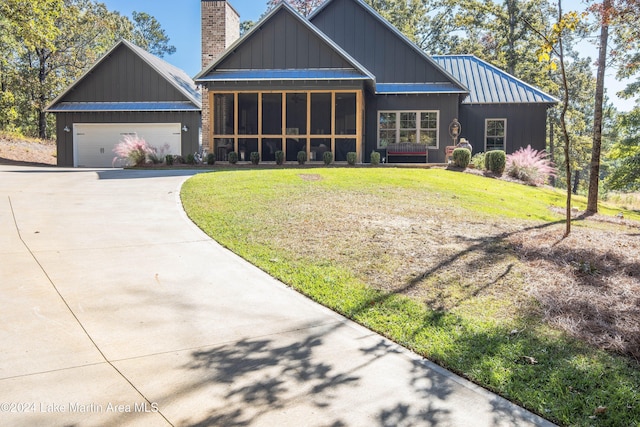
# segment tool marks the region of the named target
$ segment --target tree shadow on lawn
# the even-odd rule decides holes
[[[382,293],[355,308],[349,315],[353,317],[372,306],[379,305],[398,294],[406,295],[425,281],[452,267],[474,269],[479,265],[494,265],[511,255],[515,255],[526,265],[528,285],[533,295],[542,306],[540,312],[527,313],[523,318],[543,314],[549,322],[576,337],[600,348],[614,351],[640,361],[640,266],[635,250],[628,254],[599,249],[597,233],[589,238],[591,242],[577,240],[587,231],[575,229],[569,238],[560,238],[561,230],[555,235],[553,228],[565,222],[561,220],[526,228],[477,238],[469,238],[465,236],[450,236],[449,239],[466,242],[466,248],[446,258],[434,266],[411,278],[401,287],[391,292]],[[425,299],[427,306],[435,310],[449,310],[493,287],[512,272],[514,265],[509,263],[501,274],[483,283],[475,282],[465,287],[463,296],[456,299],[453,306],[444,307],[438,296]],[[475,257],[474,265],[460,266],[469,254]],[[535,240],[541,236],[545,239],[541,242]],[[580,218],[574,221],[582,221],[586,218]]]
[[[320,333],[312,333],[288,343],[280,342],[270,338],[248,339],[210,349],[192,352],[192,362],[186,367],[203,378],[196,388],[204,388],[213,385],[224,391],[219,397],[225,404],[211,410],[206,417],[196,420],[184,420],[180,423],[195,426],[223,425],[228,426],[244,426],[260,424],[280,417],[314,416],[306,421],[321,425],[340,426],[353,425],[353,419],[372,421],[381,426],[424,425],[450,424],[450,411],[444,404],[453,392],[452,381],[415,359],[412,365],[406,363],[408,372],[411,401],[403,401],[401,397],[388,393],[405,379],[389,378],[381,381],[363,377],[371,374],[371,370],[397,361],[385,359],[399,353],[395,346],[383,339],[344,349],[337,355],[327,353],[326,340],[333,338],[328,335],[345,326],[341,323]],[[377,407],[374,413],[363,413],[366,407]],[[361,408],[352,414],[344,408]]]
[[[471,239],[461,236],[451,237],[469,241],[468,246],[406,282],[405,287],[381,294],[357,307],[349,316],[357,317],[372,307],[384,304],[399,294],[407,294],[426,279],[452,266],[467,255],[476,254],[482,263],[493,263],[501,253],[496,247],[507,247],[532,269],[540,269],[557,280],[559,286],[553,288],[529,283],[542,307],[542,312],[534,305],[525,308],[507,324],[479,332],[472,326],[461,324],[450,346],[457,354],[437,353],[428,356],[464,376],[496,390],[539,413],[565,423],[576,423],[576,417],[582,417],[579,423],[589,423],[596,405],[586,404],[583,395],[602,397],[598,404],[609,407],[608,413],[617,411],[634,413],[631,419],[640,419],[640,403],[624,404],[628,396],[619,385],[625,383],[628,389],[638,389],[640,377],[618,377],[625,368],[605,372],[612,360],[581,344],[585,342],[632,357],[627,362],[617,361],[621,366],[634,367],[640,355],[640,299],[637,279],[640,275],[640,264],[632,258],[599,251],[597,239],[593,241],[594,248],[573,243],[546,247],[533,245],[526,249],[519,244],[532,239],[532,233],[553,233],[552,228],[565,222],[558,221],[511,232]],[[426,330],[440,327],[451,331],[451,322],[460,321],[447,310],[430,311],[413,331],[404,331],[409,346],[415,344],[415,338]],[[536,319],[545,314],[547,320],[580,340],[567,347],[567,341],[545,336],[545,332],[536,331]],[[472,292],[457,301],[457,305],[491,287],[511,272],[511,263],[496,279],[475,285]],[[484,378],[487,363],[503,364],[504,375]],[[630,287],[616,286],[615,276],[620,275],[632,278]],[[563,402],[573,409],[569,413],[558,405],[538,402]],[[591,361],[582,364],[577,359],[588,353]],[[528,383],[527,390],[510,390],[512,382],[516,388]],[[582,231],[574,229],[573,236],[579,236]],[[559,390],[564,394],[556,396],[550,394]],[[587,264],[588,271],[580,271]],[[603,413],[597,418],[607,418]],[[625,372],[636,372],[630,368]]]

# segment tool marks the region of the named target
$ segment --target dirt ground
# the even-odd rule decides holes
[[[31,165],[48,165],[46,166],[56,165],[56,146],[55,141],[50,141],[38,142],[22,140],[8,139],[0,134],[0,164]]]

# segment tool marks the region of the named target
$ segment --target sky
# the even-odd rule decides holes
[[[163,58],[168,62],[182,69],[193,77],[201,71],[200,56],[201,45],[200,24],[200,0],[184,0],[180,2],[165,0],[101,0],[109,10],[118,11],[122,14],[130,17],[133,11],[148,13],[156,18],[165,30],[170,39],[170,43],[176,47],[176,53]],[[241,21],[248,20],[256,21],[265,11],[267,0],[230,0],[230,3],[239,14]],[[608,95],[618,110],[627,111],[632,110],[635,104],[634,100],[618,99],[614,94],[623,89],[626,85],[615,80],[615,71],[611,69],[607,72],[605,85]],[[597,56],[597,47],[589,41],[585,41],[579,44],[579,48],[584,56],[590,56],[594,61]],[[584,10],[584,3],[580,0],[564,0],[563,7],[564,11],[575,10]]]

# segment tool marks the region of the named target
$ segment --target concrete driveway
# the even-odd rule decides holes
[[[0,166],[0,424],[13,426],[198,425],[242,426],[249,425],[282,426],[473,426],[550,425],[546,421],[434,365],[301,296],[213,242],[186,218],[179,201],[179,187],[192,172],[174,171],[73,170]]]

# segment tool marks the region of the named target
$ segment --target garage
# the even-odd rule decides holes
[[[170,154],[185,156],[190,153],[200,152],[201,104],[201,94],[193,81],[185,72],[125,40],[121,40],[82,76],[56,98],[45,111],[56,114],[57,165],[67,167],[101,167],[124,166],[123,162],[113,163],[115,156],[113,149],[123,136],[136,134],[160,150],[165,144],[169,145]]]
[[[108,124],[100,123],[91,124],[87,123],[79,124],[75,123],[73,131],[74,137],[74,167],[102,167],[123,166],[122,162],[114,162],[115,155],[113,149],[126,135],[137,135],[159,150],[164,150],[164,154],[181,155],[181,123],[112,123]],[[165,149],[166,144],[169,148]]]

